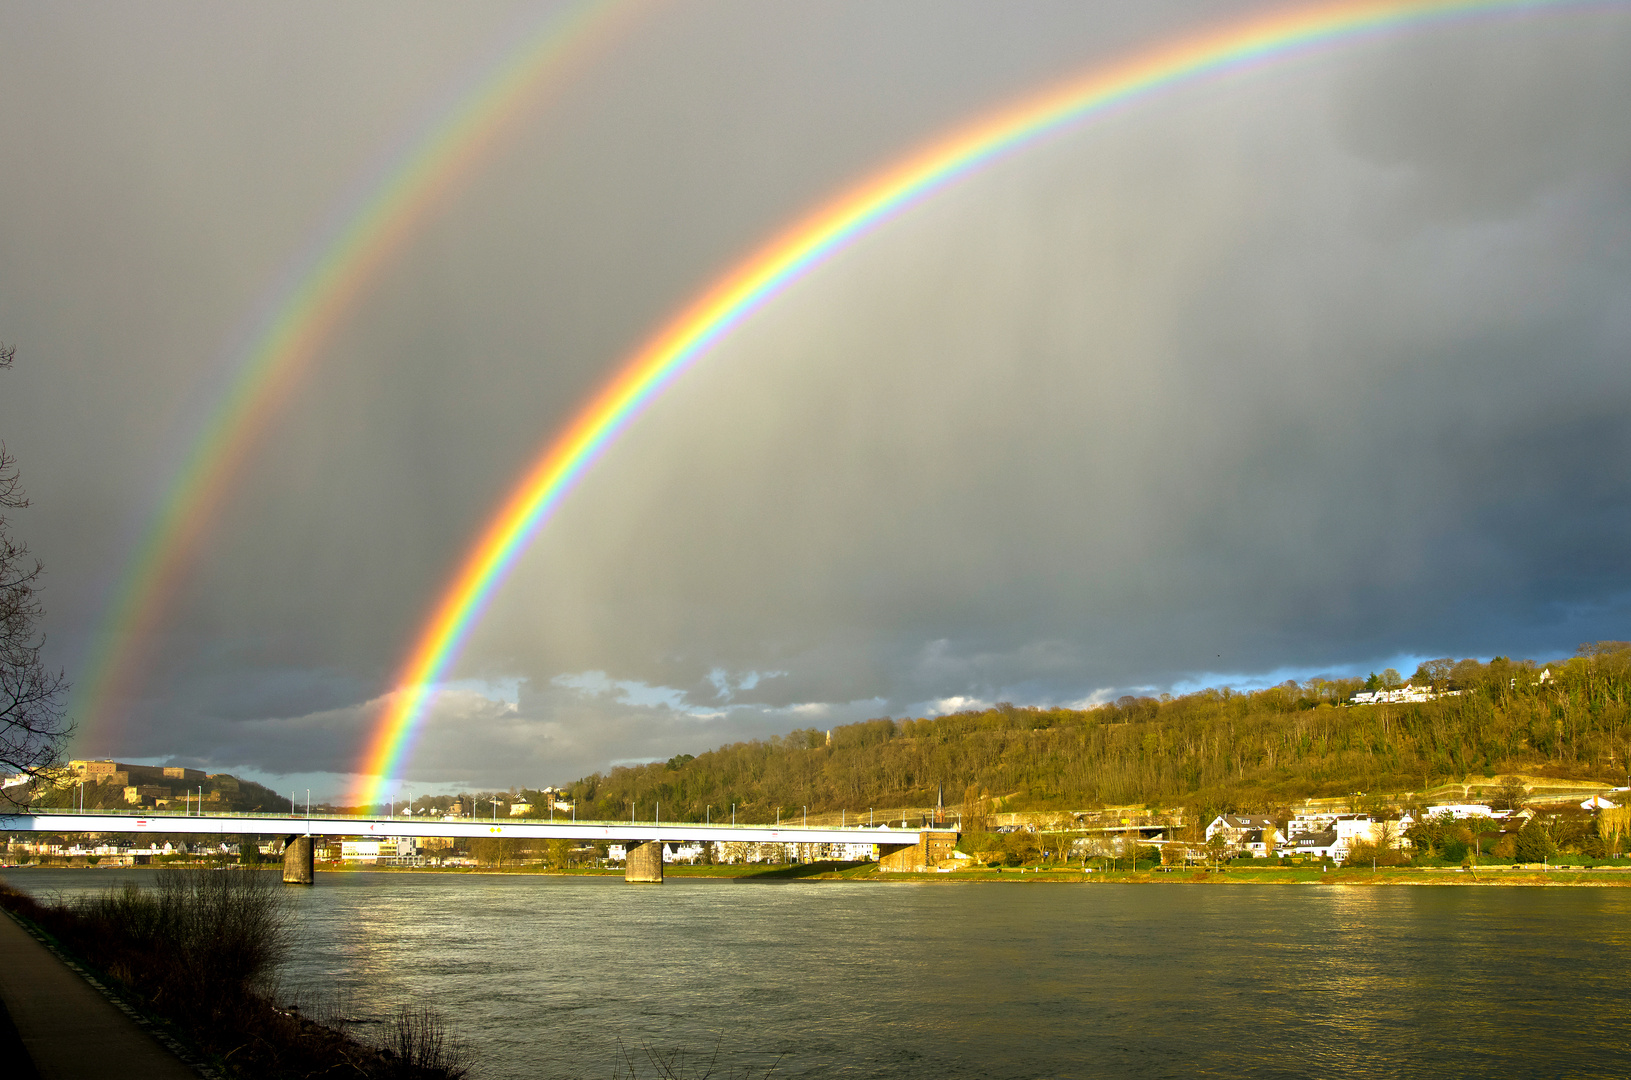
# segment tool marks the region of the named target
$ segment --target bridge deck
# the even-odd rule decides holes
[[[659,840],[673,842],[698,841],[912,845],[920,840],[920,828],[813,827],[652,822],[593,821],[589,822],[452,818],[420,819],[319,815],[223,814],[219,815],[139,814],[124,812],[42,812],[0,815],[0,832],[178,834],[351,837],[356,836],[559,839],[618,842]],[[951,827],[933,826],[936,831],[952,831]]]

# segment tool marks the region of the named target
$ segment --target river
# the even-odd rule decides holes
[[[1631,956],[1631,888],[1241,886],[679,881],[637,888],[609,878],[362,873],[320,874],[316,888],[293,890],[297,948],[282,981],[307,999],[338,995],[350,1013],[378,1019],[404,1003],[436,1005],[478,1052],[477,1078],[609,1078],[626,1052],[643,1076],[655,1074],[642,1050],[684,1049],[695,1067],[718,1051],[717,1077],[775,1069],[775,1077],[995,1078],[1252,1076],[1256,1077],[1631,1076],[1631,1009],[1625,993]],[[147,871],[8,870],[6,880],[37,894],[103,887]]]

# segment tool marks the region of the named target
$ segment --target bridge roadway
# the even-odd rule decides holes
[[[921,830],[885,826],[809,827],[622,821],[564,821],[462,818],[408,818],[306,814],[143,814],[127,811],[42,811],[0,815],[0,832],[256,835],[286,838],[284,880],[309,884],[312,879],[312,837],[401,837],[551,839],[616,842],[628,844],[627,877],[630,881],[662,881],[661,843],[695,841],[873,844],[885,853],[925,842]]]
[[[233,835],[355,837],[359,836],[560,839],[596,841],[736,841],[740,842],[916,844],[920,836],[917,829],[859,826],[812,828],[787,826],[618,821],[552,821],[534,819],[406,818],[327,815],[219,814],[136,814],[125,811],[43,811],[0,816],[0,831],[21,832],[207,834]]]

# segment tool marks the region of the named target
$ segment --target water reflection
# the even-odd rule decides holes
[[[384,1016],[405,1000],[441,1005],[482,1051],[481,1075],[495,1078],[609,1076],[618,1046],[686,1046],[740,1067],[777,1061],[777,1076],[929,1078],[1243,1075],[1272,1077],[1631,1075],[1622,986],[1631,947],[1631,889],[1101,886],[788,882],[775,885],[671,882],[660,888],[631,888],[615,880],[362,874],[329,875],[296,895],[300,950],[284,976],[292,990],[347,995],[354,1009]],[[110,883],[125,872],[26,871],[9,876],[22,887],[72,889]]]

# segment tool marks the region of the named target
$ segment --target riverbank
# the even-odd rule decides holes
[[[381,1024],[379,1038],[363,1041],[347,1030],[351,1022],[332,1004],[275,1000],[274,974],[292,943],[286,925],[289,895],[271,872],[190,870],[164,875],[148,887],[132,883],[65,901],[32,895],[0,879],[0,931],[0,993],[28,1054],[42,1076],[218,1077],[228,1080],[277,1080],[335,1072],[380,1080],[409,1076],[426,1080],[458,1080],[469,1072],[462,1044],[451,1038],[438,1012],[407,1005]]]
[[[21,1080],[44,1080],[51,1077],[121,1076],[136,1080],[198,1080],[199,1073],[139,1022],[69,966],[17,920],[0,913],[0,1000],[7,1022],[0,1045],[5,1047],[8,1074]]]
[[[1631,866],[1573,867],[1487,866],[1468,869],[1457,867],[1383,867],[1379,869],[1327,867],[1230,867],[1207,869],[1117,871],[1061,865],[1013,868],[984,868],[922,873],[881,872],[876,863],[820,862],[771,866],[737,864],[665,867],[665,880],[681,882],[768,883],[795,881],[866,881],[886,884],[971,882],[1021,884],[1274,885],[1409,886],[1544,886],[1631,887]],[[623,878],[622,868],[557,868],[542,866],[482,867],[401,867],[360,864],[317,864],[318,875],[374,874],[503,877]],[[128,869],[116,867],[68,866],[0,867],[9,871]]]
[[[404,1001],[435,1002],[480,1055],[480,1076],[509,1079],[608,1080],[630,1051],[721,1053],[714,1075],[793,1076],[862,1076],[891,1080],[1285,1074],[1343,1078],[1437,1074],[1449,1060],[1463,1076],[1631,1075],[1626,1006],[1614,993],[1631,961],[1631,890],[1608,888],[1223,887],[1248,876],[1230,869],[1190,888],[1131,883],[1094,888],[1028,869],[977,884],[943,887],[954,875],[809,883],[676,877],[649,889],[600,875],[323,873],[316,888],[288,888],[297,943],[278,975],[290,998],[343,1001],[365,1038]],[[104,874],[59,871],[5,875],[15,886],[68,899],[170,874],[130,869]],[[1254,1017],[1251,1039],[1240,1037],[1243,1007]]]
[[[682,882],[767,883],[791,881],[865,881],[881,883],[966,882],[1021,884],[1280,885],[1409,886],[1454,886],[1517,885],[1615,887],[1631,886],[1631,866],[1545,869],[1498,866],[1476,868],[1442,867],[1322,868],[1318,866],[1166,870],[1112,871],[1058,865],[1016,868],[987,868],[921,873],[881,872],[877,863],[814,863],[770,866],[750,865],[666,866],[664,879]],[[622,878],[622,869],[521,867],[503,868],[455,867],[437,868],[354,867],[321,867],[319,873],[451,874]]]
[[[869,880],[887,883],[918,882],[950,883],[965,882],[1028,884],[1254,885],[1317,885],[1371,887],[1390,886],[1556,886],[1631,887],[1631,872],[1619,868],[1565,870],[1425,868],[1412,867],[1365,869],[1282,868],[1161,871],[1084,871],[1080,868],[1041,867],[1037,868],[968,870],[943,873],[888,873],[842,870],[800,875],[810,880]],[[668,876],[683,879],[685,875],[672,873]]]

